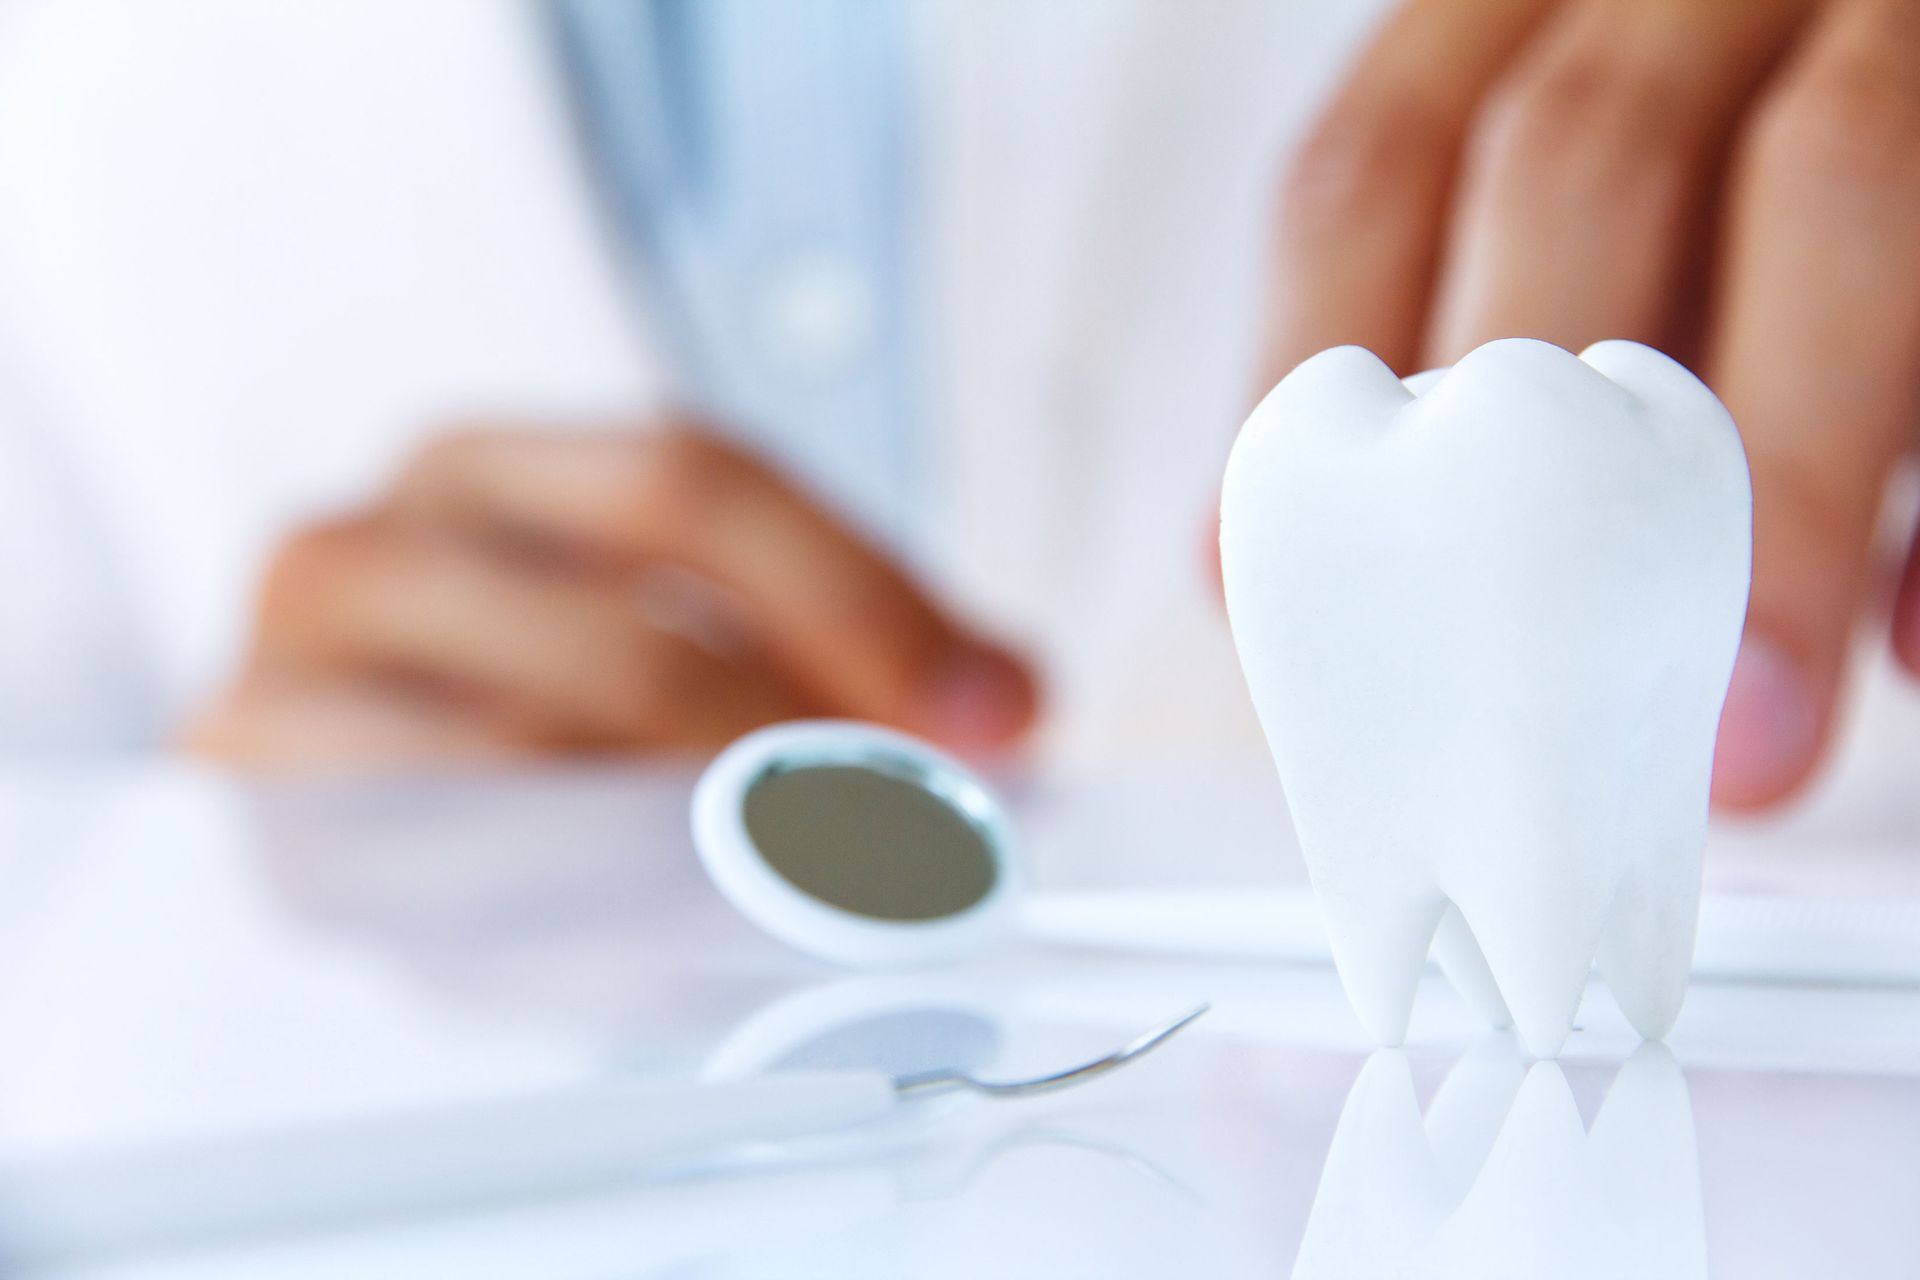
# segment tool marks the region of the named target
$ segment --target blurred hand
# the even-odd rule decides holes
[[[827,713],[883,721],[965,750],[998,747],[1019,736],[1035,713],[1034,685],[1018,663],[950,619],[897,570],[762,463],[696,430],[671,427],[625,434],[476,431],[448,435],[424,450],[376,508],[296,533],[266,573],[250,655],[235,685],[190,726],[187,745],[208,755],[248,764],[309,764],[707,748],[775,719]]]
[[[1852,629],[1873,596],[1872,541],[1882,489],[1920,427],[1920,5],[1910,0],[1415,0],[1397,12],[1362,57],[1303,148],[1283,195],[1270,380],[1318,349],[1351,342],[1368,346],[1402,373],[1445,364],[1500,336],[1537,336],[1576,350],[1600,338],[1637,338],[1690,363],[1724,398],[1744,434],[1755,487],[1754,581],[1748,628],[1722,722],[1714,785],[1715,803],[1744,809],[1776,802],[1804,784],[1830,735]],[[1920,672],[1920,555],[1911,554],[1895,607],[1893,645],[1907,668]]]

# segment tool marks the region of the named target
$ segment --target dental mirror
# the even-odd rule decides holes
[[[1005,931],[1011,919],[1019,878],[1008,821],[990,791],[964,766],[922,741],[878,726],[846,721],[801,721],[757,731],[732,744],[710,764],[694,790],[693,833],[697,851],[715,885],[742,912],[773,935],[810,954],[846,965],[931,963],[973,950]]]

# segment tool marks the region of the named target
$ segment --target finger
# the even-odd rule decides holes
[[[1347,80],[1304,142],[1288,174],[1279,214],[1266,386],[1318,350],[1349,343],[1365,346],[1404,375],[1416,356],[1461,140],[1479,97],[1547,4],[1544,0],[1420,0],[1402,7],[1364,52]]]
[[[1447,365],[1483,342],[1512,335],[1544,338],[1575,351],[1606,338],[1630,338],[1671,349],[1679,310],[1672,304],[1722,150],[1738,118],[1804,16],[1810,0],[1577,0],[1546,21],[1487,97],[1469,135],[1425,352],[1427,366]]]
[[[405,673],[487,707],[530,741],[574,750],[715,746],[754,726],[800,714],[803,705],[769,672],[747,663],[728,663],[691,641],[649,625],[620,585],[580,576],[534,572],[441,533],[364,522],[318,528],[293,541],[268,576],[261,603],[261,660],[274,672],[313,675]]]
[[[1892,616],[1892,649],[1897,660],[1909,674],[1920,677],[1920,528],[1910,536],[1900,581],[1897,588]]]
[[[963,631],[901,573],[763,464],[702,433],[681,429],[638,434],[473,433],[449,438],[406,477],[395,498],[397,507],[550,540],[629,566],[662,559],[686,566],[731,590],[753,615],[763,644],[813,700],[840,713],[898,724],[961,746],[996,746],[1023,732],[1033,715],[1036,695],[1026,671],[1006,653]]]
[[[539,752],[513,726],[475,708],[440,697],[418,697],[390,682],[352,678],[318,681],[278,678],[255,673],[245,678],[187,730],[180,743],[187,751],[234,766],[263,770],[364,769],[398,765],[469,765],[517,763],[534,758]]]
[[[1756,120],[1738,163],[1723,297],[1714,318],[1708,371],[1742,429],[1755,482],[1754,578],[1747,633],[1722,721],[1713,795],[1720,804],[1747,809],[1782,799],[1808,777],[1831,730],[1852,628],[1869,595],[1873,535],[1885,480],[1909,444],[1920,393],[1920,224],[1920,8],[1900,0],[1850,0],[1827,15]]]

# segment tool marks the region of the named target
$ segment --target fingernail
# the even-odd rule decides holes
[[[930,736],[963,749],[1005,745],[1025,730],[1033,715],[1035,698],[1031,681],[1022,666],[1008,656],[989,649],[971,646],[959,648],[935,671],[921,698],[921,722]]]
[[[1783,796],[1807,769],[1818,742],[1819,710],[1804,669],[1767,637],[1751,632],[1744,638],[1735,666],[1721,719],[1714,763],[1713,799],[1741,807],[1762,804]]]

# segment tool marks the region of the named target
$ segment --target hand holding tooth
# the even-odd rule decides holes
[[[1913,0],[1401,0],[1386,11],[1295,154],[1277,202],[1265,362],[1274,379],[1317,350],[1353,342],[1402,372],[1449,364],[1491,338],[1525,333],[1576,351],[1603,337],[1644,340],[1702,373],[1740,422],[1755,489],[1753,594],[1747,636],[1722,722],[1714,802],[1739,811],[1773,806],[1802,791],[1834,743],[1850,656],[1885,638],[1906,673],[1920,678],[1920,537],[1889,549],[1877,519],[1886,486],[1920,445],[1920,11]],[[1890,549],[1905,558],[1905,576],[1889,596],[1882,559]]]
[[[1690,962],[1715,734],[1741,630],[1749,583],[1751,503],[1746,461],[1732,421],[1712,393],[1675,361],[1633,342],[1602,342],[1578,357],[1546,343],[1519,339],[1487,343],[1415,393],[1369,352],[1346,346],[1303,362],[1255,410],[1231,453],[1222,494],[1221,553],[1229,616],[1246,677],[1283,781],[1343,983],[1368,1032],[1387,1045],[1404,1038],[1419,973],[1431,945],[1461,991],[1496,1022],[1511,1020],[1529,1051],[1550,1057],[1565,1040],[1596,956],[1633,1026],[1651,1039],[1664,1035],[1678,1014]]]

